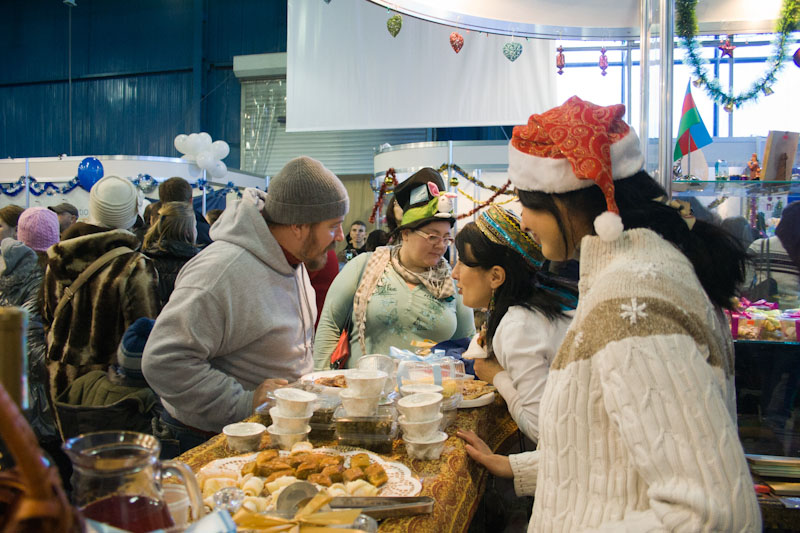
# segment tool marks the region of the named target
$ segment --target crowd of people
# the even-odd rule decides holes
[[[455,215],[439,171],[425,167],[398,185],[386,211],[389,230],[369,233],[363,221],[353,222],[346,240],[342,226],[350,207],[346,188],[335,174],[310,157],[293,158],[271,181],[267,193],[250,188],[209,221],[191,206],[191,185],[177,177],[160,184],[158,200],[139,217],[141,197],[131,181],[108,175],[91,188],[88,221],[77,221],[77,210],[65,204],[49,209],[0,208],[0,244],[4,265],[0,281],[2,304],[25,307],[29,311],[30,384],[34,407],[29,417],[42,441],[57,440],[84,430],[134,424],[157,435],[171,456],[201,444],[227,424],[247,418],[273,391],[314,370],[331,368],[331,356],[343,329],[351,327],[351,368],[362,355],[410,347],[417,341],[471,340],[486,357],[474,360],[475,375],[497,387],[521,432],[538,444],[535,451],[503,456],[495,454],[474,432],[458,431],[470,456],[497,476],[512,478],[518,494],[536,494],[529,531],[759,530],[761,518],[736,427],[732,337],[723,312],[746,283],[746,244],[717,224],[696,218],[687,205],[670,199],[645,171],[638,136],[622,119],[624,106],[601,107],[575,97],[515,128],[509,148],[509,174],[523,207],[521,217],[500,206],[490,206],[454,234]],[[796,245],[781,226],[774,242],[796,267]],[[476,331],[475,310],[487,310],[486,322]],[[445,255],[453,243],[458,253],[453,268]],[[795,205],[789,205],[786,225],[794,222]]]

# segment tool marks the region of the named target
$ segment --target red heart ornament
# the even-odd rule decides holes
[[[459,53],[464,44],[464,40],[463,36],[456,32],[452,32],[450,36],[450,42],[451,46],[455,52],[455,53]]]

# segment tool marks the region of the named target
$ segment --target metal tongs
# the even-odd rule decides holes
[[[363,514],[367,515],[377,520],[382,519],[432,513],[434,501],[431,497],[423,496],[421,497],[335,497],[327,504],[333,509],[343,509],[356,508],[361,509]],[[283,514],[292,515],[316,494],[318,490],[312,483],[304,481],[298,481],[286,487],[279,495],[275,504],[276,511]]]

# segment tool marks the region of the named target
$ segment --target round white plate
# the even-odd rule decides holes
[[[493,391],[480,396],[477,398],[469,400],[463,400],[459,406],[459,408],[471,408],[485,406],[491,404],[494,400],[495,396],[495,392]]]
[[[379,496],[415,496],[420,493],[422,486],[420,481],[414,477],[408,467],[400,463],[389,461],[369,451],[350,447],[328,448],[314,448],[313,453],[324,453],[332,455],[341,455],[345,457],[345,466],[349,466],[351,457],[359,453],[367,453],[371,461],[379,463],[387,473],[388,481],[379,490]],[[239,473],[244,465],[249,462],[254,461],[258,453],[249,454],[214,460],[202,467],[197,474],[201,475],[206,469],[229,471]],[[288,456],[290,452],[281,450],[280,456]]]
[[[309,382],[313,383],[318,379],[324,377],[332,377],[345,374],[346,370],[344,369],[340,369],[338,370],[327,370],[311,372],[300,377],[300,381]],[[323,386],[316,384],[314,385],[322,388],[323,393],[330,395],[338,395],[344,388]]]

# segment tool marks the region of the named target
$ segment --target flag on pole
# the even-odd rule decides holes
[[[690,88],[691,84],[687,82],[687,88],[682,108],[682,114],[680,122],[676,146],[675,147],[673,160],[677,160],[686,155],[713,142],[700,116],[693,99]]]

